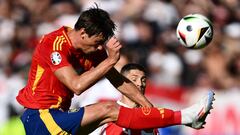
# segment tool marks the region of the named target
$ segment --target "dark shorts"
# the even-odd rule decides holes
[[[26,133],[26,135],[58,135],[56,134],[62,135],[66,135],[70,134],[75,135],[77,130],[80,126],[80,124],[82,120],[84,112],[84,108],[80,108],[79,110],[72,112],[64,112],[60,110],[54,109],[46,109],[42,110],[32,109],[26,109],[26,110],[21,117],[22,122],[23,122]]]

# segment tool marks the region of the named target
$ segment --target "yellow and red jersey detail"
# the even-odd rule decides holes
[[[98,51],[91,55],[86,56],[80,51],[75,50],[71,43],[69,38],[66,33],[67,33],[68,28],[62,27],[55,31],[44,36],[36,47],[32,58],[32,62],[28,77],[28,81],[26,86],[20,91],[17,97],[17,101],[25,107],[35,109],[62,108],[60,109],[67,110],[71,103],[71,99],[73,96],[73,92],[64,85],[64,84],[60,82],[54,74],[55,71],[65,66],[72,66],[79,74],[84,71],[88,70],[93,67],[96,66],[107,57],[106,51],[104,50]]]

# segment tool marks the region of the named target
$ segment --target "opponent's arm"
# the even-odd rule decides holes
[[[66,66],[59,69],[54,72],[54,73],[59,80],[66,86],[70,89],[76,94],[78,95],[94,84],[100,79],[115,65],[118,60],[120,56],[119,51],[121,47],[121,45],[117,39],[113,37],[107,42],[106,48],[107,46],[108,53],[108,57],[99,64],[99,65],[92,69],[83,73],[84,74],[78,75],[76,72],[71,66]]]
[[[123,94],[133,101],[140,105],[144,107],[153,107],[153,106],[150,102],[138,89],[131,81],[119,73],[115,68],[111,68],[111,70],[106,74],[106,78]]]

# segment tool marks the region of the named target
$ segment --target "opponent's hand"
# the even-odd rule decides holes
[[[119,61],[120,55],[120,50],[122,46],[121,44],[115,36],[114,36],[110,38],[106,44],[106,48],[108,52],[108,58],[112,60],[113,63],[117,63],[118,59]]]

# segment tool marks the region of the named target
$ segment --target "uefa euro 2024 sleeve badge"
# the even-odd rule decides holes
[[[53,65],[57,65],[61,63],[62,60],[61,56],[59,52],[52,52],[51,56],[51,60]]]

